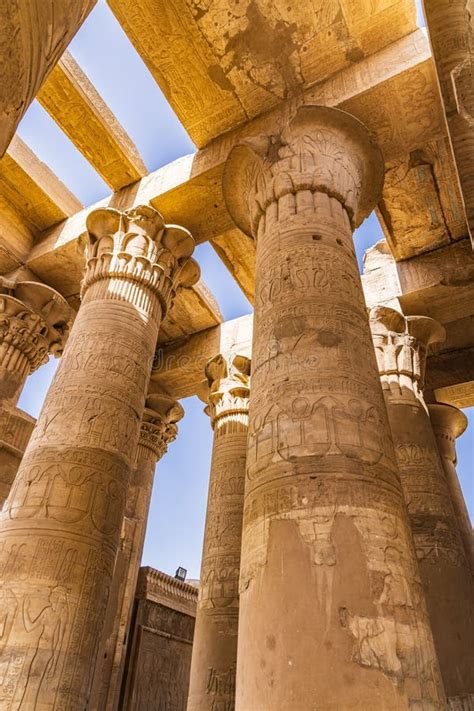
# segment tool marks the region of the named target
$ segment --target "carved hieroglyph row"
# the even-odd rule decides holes
[[[205,369],[206,378],[201,389],[201,398],[207,403],[205,412],[210,416],[214,437],[200,582],[187,711],[209,711],[213,709],[232,710],[235,704],[235,679],[237,658],[238,608],[240,562],[248,425],[250,359],[238,354],[230,357],[227,353],[217,355],[208,362]]]
[[[7,711],[31,709],[80,709],[87,705],[126,507],[130,475],[132,471],[160,321],[180,287],[194,284],[200,271],[191,257],[195,243],[187,230],[164,224],[162,216],[151,207],[141,206],[123,213],[113,209],[100,209],[90,213],[85,247],[87,264],[82,287],[82,303],[62,359],[0,519],[2,592],[5,623],[2,628],[2,667],[0,705]]]
[[[418,574],[368,322],[352,240],[352,231],[370,212],[380,196],[383,172],[382,158],[362,123],[339,110],[304,106],[278,135],[253,139],[232,149],[224,173],[224,194],[235,224],[257,239],[257,271],[248,454],[241,565],[236,708],[308,708],[317,698],[321,708],[443,709],[445,704],[423,593]],[[340,684],[349,675],[353,683]]]

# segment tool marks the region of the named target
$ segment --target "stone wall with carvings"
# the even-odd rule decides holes
[[[135,606],[130,633],[126,674],[123,685],[120,704],[121,711],[186,711],[192,647],[198,590],[195,586],[178,580],[166,574],[148,567],[140,568],[135,601]]]

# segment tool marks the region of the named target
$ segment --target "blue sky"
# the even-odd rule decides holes
[[[154,170],[182,155],[194,152],[195,148],[153,79],[103,0],[99,2],[68,48],[132,138],[149,170]],[[179,564],[188,569],[188,577],[197,578],[199,573],[212,442],[212,434],[208,418],[202,411],[203,405],[196,397],[182,401],[186,413],[177,439],[157,467],[144,552],[143,562],[173,575]],[[19,133],[23,139],[86,206],[107,196],[110,192],[107,186],[41,107],[34,101],[21,123]],[[209,244],[202,244],[196,250],[196,256],[201,266],[203,277],[217,298],[226,320],[251,312],[251,306]],[[20,399],[20,407],[37,417],[58,361],[52,360],[30,377]],[[474,485],[471,472],[474,444],[474,408],[470,410],[471,427],[458,441],[459,464],[458,469],[472,516],[474,512]],[[374,213],[357,232],[355,240],[359,263],[365,250],[384,236]]]

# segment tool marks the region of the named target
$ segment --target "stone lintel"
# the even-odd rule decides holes
[[[31,231],[37,234],[52,225],[56,224],[73,215],[82,208],[82,204],[57,177],[33,152],[19,137],[15,135],[6,153],[0,161],[0,196],[19,214]]]
[[[69,52],[65,52],[38,93],[38,101],[105,181],[114,190],[118,190],[142,178],[148,171],[131,139]]]
[[[362,120],[375,134],[387,160],[403,155],[433,139],[441,138],[445,132],[441,105],[436,100],[436,87],[433,67],[427,40],[423,32],[418,30],[306,91],[302,102],[310,104],[318,103],[343,108]],[[232,147],[244,138],[257,134],[271,133],[298,107],[295,99],[280,102],[277,107],[245,124],[218,137],[194,155],[186,156],[144,177],[134,185],[124,188],[100,203],[122,209],[141,203],[150,202],[172,221],[179,222],[193,233],[197,243],[218,237],[224,242],[229,258],[233,252],[232,237],[222,237],[226,231],[234,231],[234,225],[224,205],[221,184],[223,165]],[[56,227],[44,233],[31,253],[29,261],[33,263],[52,252],[62,252],[83,233],[88,212],[98,205],[87,208]],[[422,87],[417,98],[419,117],[413,114],[412,90],[413,80]],[[429,111],[429,121],[422,121],[423,116]],[[381,106],[386,106],[382,117]]]
[[[243,7],[222,2],[196,5],[183,0],[109,0],[109,5],[196,145],[201,147],[217,136],[277,105],[286,96],[300,95],[304,91],[382,51],[416,29],[415,9],[411,0],[387,0],[375,7],[367,3],[345,6],[343,17],[333,3],[317,10],[309,3],[289,3],[279,6],[272,3],[246,3]],[[280,61],[273,61],[275,47],[279,47]]]

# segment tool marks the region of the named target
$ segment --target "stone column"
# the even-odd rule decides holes
[[[57,356],[61,355],[69,330],[71,319],[71,311],[66,301],[57,291],[46,285],[39,282],[10,279],[0,276],[0,508],[7,497],[35,423],[35,419],[16,406],[27,376],[47,362],[50,354]]]
[[[376,306],[371,312],[372,331],[379,369],[386,402],[402,485],[407,505],[422,580],[424,587],[435,645],[450,708],[457,709],[459,700],[469,694],[474,703],[474,586],[462,540],[459,521],[454,511],[447,479],[438,450],[428,411],[423,398],[424,373],[428,344],[444,341],[445,330],[433,319],[420,316],[404,316],[394,309]]]
[[[191,258],[195,241],[184,228],[164,225],[161,215],[149,206],[140,206],[122,213],[113,209],[97,209],[87,217],[86,268],[82,288],[82,302],[55,377],[0,518],[0,536],[2,551],[0,558],[3,684],[0,688],[1,706],[19,711],[68,709],[80,711],[87,707],[94,663],[101,634],[125,508],[127,488],[136,450],[160,321],[179,285],[195,283],[200,270]]]
[[[106,711],[113,711],[118,708],[120,690],[128,641],[133,603],[143,549],[156,464],[166,452],[169,444],[177,437],[177,422],[184,416],[184,410],[178,402],[166,395],[152,394],[147,397],[141,425],[135,465],[128,487],[125,514],[122,527],[121,544],[117,556],[98,659],[96,665],[90,707]]]
[[[457,474],[456,469],[457,460],[456,449],[456,439],[466,430],[468,422],[467,418],[462,411],[451,405],[440,403],[428,404],[428,409],[442,463],[444,468],[447,483],[468,560],[470,561],[471,569],[474,569],[474,548],[472,524]]]
[[[224,190],[227,206],[238,227],[257,240],[256,289],[248,454],[241,565],[236,707],[237,711],[309,711],[313,709],[444,709],[443,695],[387,419],[351,233],[371,211],[380,196],[383,179],[383,161],[367,130],[357,119],[337,109],[306,105],[302,107],[277,136],[257,138],[233,148],[225,167]]]
[[[235,702],[235,680],[237,656],[237,636],[239,607],[238,591],[247,446],[250,360],[240,355],[227,359],[222,355],[218,355],[209,361],[205,369],[206,378],[201,395],[208,404],[204,411],[210,416],[214,437],[199,593],[192,655],[188,711],[233,711]]]

